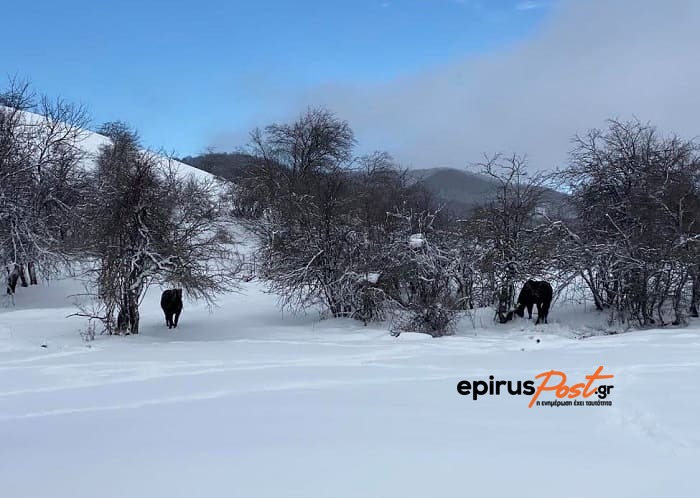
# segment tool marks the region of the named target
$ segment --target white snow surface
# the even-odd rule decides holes
[[[415,333],[392,338],[385,325],[366,326],[348,319],[320,320],[318,314],[291,316],[278,310],[275,296],[264,293],[259,282],[246,283],[242,293],[222,296],[218,309],[187,301],[177,329],[167,330],[159,306],[159,289],[150,290],[142,307],[142,334],[129,337],[102,337],[83,343],[79,333],[86,323],[80,317],[65,318],[75,311],[66,295],[81,291],[77,282],[65,280],[18,290],[14,305],[0,300],[0,496],[10,498],[35,497],[404,497],[698,497],[695,476],[700,460],[700,323],[681,329],[651,330],[583,339],[603,320],[594,312],[553,305],[549,325],[536,327],[525,319],[494,326],[487,311],[461,321],[456,336],[437,339]],[[611,407],[527,407],[529,396],[460,396],[455,387],[460,380],[527,380],[549,369],[563,370],[576,383],[601,365],[615,376]]]
[[[369,272],[364,275],[363,276],[365,281],[371,284],[376,284],[379,280],[381,276],[381,272]]]
[[[423,235],[423,234],[418,233],[420,234],[413,234],[409,236],[409,246],[412,248],[420,248],[424,246],[425,242]]]
[[[87,153],[85,167],[91,167],[98,155],[102,147],[108,145],[110,142],[109,138],[92,131],[85,130],[84,138],[80,143],[80,148]],[[173,159],[170,161],[169,166],[174,167],[180,176],[192,176],[200,180],[209,180],[213,178],[211,174]],[[160,155],[156,152],[153,153],[163,158],[164,165],[167,160],[165,155]]]
[[[85,153],[85,159],[82,166],[88,169],[92,167],[102,148],[110,143],[109,138],[91,130],[84,130],[78,145]],[[168,165],[173,168],[183,177],[191,176],[201,180],[209,180],[213,178],[211,174],[183,163],[175,160],[171,160]],[[46,119],[39,114],[27,111],[21,111],[28,123],[37,123]],[[164,165],[167,160],[166,155],[154,150],[155,155],[162,158]],[[8,109],[8,108],[0,105],[0,113]]]

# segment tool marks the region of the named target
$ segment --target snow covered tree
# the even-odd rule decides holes
[[[576,221],[569,226],[573,264],[581,269],[581,275],[588,285],[598,308],[610,310],[611,320],[641,326],[670,323],[684,323],[687,313],[697,314],[698,288],[698,258],[700,254],[700,164],[697,145],[674,136],[661,137],[652,126],[635,121],[629,122],[610,121],[608,130],[595,130],[576,138],[569,166],[562,174],[568,181],[577,212]]]
[[[136,334],[139,330],[139,303],[150,285],[167,283],[183,288],[192,297],[212,301],[216,293],[230,290],[235,284],[239,265],[230,234],[219,213],[213,183],[182,177],[169,161],[149,151],[141,150],[137,135],[122,123],[107,123],[100,131],[111,139],[111,144],[103,147],[91,178],[94,190],[84,216],[90,221],[84,250],[93,265],[87,272],[101,306],[100,312],[89,317],[101,319],[108,333]]]
[[[354,137],[347,124],[326,111],[311,109],[290,125],[276,125],[252,132],[252,154],[256,159],[250,174],[237,183],[236,188],[242,199],[255,198],[258,206],[264,206],[261,216],[245,216],[247,225],[257,237],[259,247],[260,275],[280,297],[281,304],[297,312],[320,303],[334,316],[347,316],[366,321],[384,318],[384,303],[394,297],[387,294],[387,249],[392,243],[393,232],[402,228],[395,218],[387,213],[414,208],[427,200],[422,189],[409,184],[405,172],[399,169],[388,154],[379,152],[358,158],[353,158]]]
[[[450,235],[436,228],[439,212],[431,211],[414,211],[409,209],[402,212],[395,212],[390,215],[399,222],[399,227],[391,232],[389,242],[383,249],[383,271],[380,283],[391,300],[397,304],[396,317],[392,326],[394,335],[404,331],[425,333],[435,337],[453,334],[454,322],[460,313],[459,296],[453,284],[455,268],[453,254],[450,250]]]
[[[80,145],[85,136],[86,114],[82,108],[62,101],[41,97],[37,102],[27,83],[11,80],[9,88],[0,95],[0,264],[8,270],[11,279],[18,280],[27,286],[25,268],[29,273],[29,283],[37,284],[37,271],[48,276],[69,263],[74,254],[75,240],[81,235],[78,215],[86,185],[80,167],[84,156]],[[8,285],[8,292],[14,293],[14,285]]]
[[[464,223],[463,228],[470,252],[477,248],[479,253],[474,255],[481,263],[481,278],[488,280],[493,303],[497,303],[497,314],[501,322],[505,321],[508,311],[512,309],[516,295],[516,283],[525,279],[542,274],[547,264],[547,237],[543,237],[542,228],[549,222],[538,216],[537,208],[542,204],[545,191],[545,177],[541,175],[529,175],[525,158],[515,155],[508,157],[498,154],[479,164],[484,174],[496,181],[497,189],[494,198],[479,206]],[[472,242],[471,238],[476,238],[476,248]]]
[[[257,236],[262,260],[262,275],[270,284],[271,289],[280,294],[283,305],[296,310],[303,309],[313,303],[323,302],[335,317],[350,312],[345,294],[349,283],[354,277],[348,270],[348,262],[356,256],[360,235],[348,227],[348,215],[350,204],[346,169],[352,160],[353,134],[348,125],[327,111],[320,109],[310,109],[292,124],[270,125],[264,131],[256,130],[251,134],[252,152],[259,162],[244,186],[266,205],[264,216],[250,221],[249,226]]]

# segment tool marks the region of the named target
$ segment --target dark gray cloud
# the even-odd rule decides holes
[[[507,50],[461,61],[376,85],[329,84],[295,97],[278,119],[284,119],[308,105],[326,105],[351,123],[365,149],[387,149],[404,164],[416,167],[444,165],[461,166],[480,159],[482,154],[500,151],[526,153],[535,168],[549,169],[565,160],[571,137],[590,128],[604,126],[605,119],[612,117],[626,119],[634,117],[655,123],[662,130],[692,138],[700,133],[700,2],[694,0],[562,0],[557,2],[537,35]]]

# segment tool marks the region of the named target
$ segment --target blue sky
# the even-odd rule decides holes
[[[313,104],[315,89],[331,87],[360,88],[384,85],[408,75],[428,72],[466,58],[487,57],[523,43],[537,34],[552,7],[548,2],[498,0],[278,1],[131,1],[3,1],[3,41],[0,45],[0,76],[15,75],[29,79],[38,91],[87,105],[95,125],[108,120],[125,120],[137,128],[147,146],[173,150],[182,155],[200,152],[223,136],[231,137],[222,148],[233,148],[252,125],[265,125],[269,119],[282,118],[300,110],[301,102]]]

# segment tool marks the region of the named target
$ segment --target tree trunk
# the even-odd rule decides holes
[[[140,317],[138,307],[138,297],[136,293],[132,292],[129,295],[129,308],[130,322],[129,333],[134,335],[139,333],[139,325]]]
[[[698,302],[700,299],[700,272],[697,267],[693,267],[691,271],[692,287],[691,302],[690,307],[690,316],[695,317],[699,317],[698,308]]]
[[[602,298],[599,290],[595,284],[594,278],[590,268],[586,270],[589,276],[584,273],[583,269],[580,273],[581,276],[584,280],[588,286],[591,293],[593,297],[595,306],[598,311],[603,311],[604,307]]]
[[[12,295],[15,293],[17,281],[19,278],[19,265],[14,265],[13,270],[10,272],[8,268],[7,286],[6,291],[8,295]]]
[[[138,297],[140,292],[128,289],[123,293],[121,305],[119,309],[117,321],[117,330],[119,334],[138,334],[140,317],[138,307]]]
[[[36,266],[34,262],[29,262],[27,266],[30,280],[30,285],[37,285],[38,281],[36,271]]]
[[[21,287],[28,287],[28,283],[26,277],[25,266],[23,265],[16,265],[17,270],[18,268],[20,283]]]
[[[512,312],[514,296],[514,285],[510,280],[508,282],[502,285],[499,293],[498,304],[498,315],[500,323],[505,323],[512,318]]]

